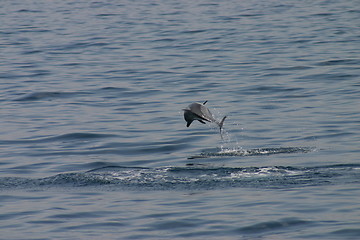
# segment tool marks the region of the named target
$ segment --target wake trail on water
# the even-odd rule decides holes
[[[348,164],[308,167],[274,166],[252,167],[221,167],[202,165],[199,164],[182,167],[145,168],[139,167],[108,166],[95,169],[86,172],[64,173],[49,177],[36,179],[12,177],[4,177],[0,178],[0,190],[19,189],[39,189],[56,188],[60,187],[65,188],[93,187],[102,189],[137,190],[202,190],[232,188],[277,188],[286,189],[296,187],[316,186],[340,184],[360,183],[360,164]]]

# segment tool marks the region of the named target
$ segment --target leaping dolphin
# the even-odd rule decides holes
[[[205,106],[204,105],[208,102],[206,101],[202,104],[197,102],[190,104],[187,108],[183,109],[184,113],[184,118],[187,123],[186,127],[189,127],[194,120],[198,120],[200,122],[204,124],[206,124],[205,120],[206,121],[209,122],[213,122],[217,124],[220,128],[220,132],[222,131],[223,123],[227,116],[224,116],[220,122],[214,118],[212,114],[209,109]]]

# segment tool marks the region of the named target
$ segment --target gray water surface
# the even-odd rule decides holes
[[[0,225],[2,239],[318,239],[360,239],[360,108],[360,9],[357,1],[208,1],[1,1],[0,14]],[[194,122],[188,129],[181,110],[193,102],[206,101],[216,119],[227,115],[222,139],[216,126]]]

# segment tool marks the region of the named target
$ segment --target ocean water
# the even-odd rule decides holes
[[[360,21],[359,1],[306,1],[266,1],[262,0],[244,1],[125,1],[37,1],[3,0],[0,7],[0,239],[312,239],[360,239]],[[222,137],[216,125],[194,122],[188,129],[181,110],[193,102],[205,102],[216,119],[227,116]]]

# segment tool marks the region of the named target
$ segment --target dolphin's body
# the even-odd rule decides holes
[[[184,118],[187,123],[186,127],[189,127],[194,120],[198,120],[200,122],[204,124],[207,122],[212,122],[216,123],[219,127],[221,132],[223,125],[224,121],[226,118],[226,116],[222,118],[220,122],[213,117],[212,114],[209,109],[205,106],[204,105],[208,102],[206,101],[202,104],[197,102],[190,104],[187,108],[183,109],[184,113]]]

